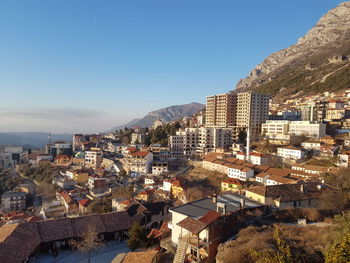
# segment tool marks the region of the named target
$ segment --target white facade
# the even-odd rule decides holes
[[[247,167],[236,165],[231,165],[233,166],[228,168],[228,174],[227,172],[228,177],[238,179],[242,181],[246,181],[250,179],[248,178],[253,178],[254,176],[254,171],[251,169]]]
[[[184,155],[189,156],[197,154],[203,154],[215,151],[216,148],[229,148],[232,144],[232,130],[229,128],[208,128],[202,127],[200,128],[187,128],[183,130],[177,132],[175,136],[170,136],[169,141],[171,151],[176,152],[182,152]]]
[[[296,160],[303,159],[305,154],[303,150],[295,148],[290,147],[286,147],[284,148],[278,148],[277,153],[278,156],[283,158],[284,159],[289,159]]]
[[[304,136],[311,138],[320,138],[325,136],[326,134],[326,124],[318,123],[319,122],[303,121],[295,121],[290,123],[289,128],[289,134],[291,135]]]
[[[98,150],[94,151],[86,151],[85,154],[85,164],[87,167],[98,168],[99,168],[102,162],[102,151],[97,151]]]

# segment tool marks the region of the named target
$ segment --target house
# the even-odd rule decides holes
[[[69,193],[65,191],[61,191],[56,194],[58,199],[61,200],[65,208],[65,211],[70,214],[78,214],[79,208],[78,204],[77,203],[69,194]]]
[[[169,207],[167,203],[163,201],[147,202],[141,202],[133,201],[126,209],[127,212],[132,219],[134,221],[139,223],[148,229],[155,227],[160,227],[168,217],[168,209]]]
[[[239,220],[239,215],[242,216],[249,210],[254,210],[263,209],[263,205],[236,194],[225,194],[218,196],[214,196],[211,198],[206,198],[192,202],[176,207],[169,209],[171,216],[171,220],[168,224],[168,228],[171,229],[171,238],[161,241],[161,247],[165,248],[171,245],[177,247],[175,259],[180,258],[183,260],[187,257],[194,262],[198,262],[202,260],[205,262],[215,262],[215,258],[219,244],[224,242],[231,236],[238,231],[241,226]]]
[[[310,150],[319,151],[321,147],[322,143],[320,141],[312,140],[307,140],[309,141],[305,141],[301,143],[302,148],[308,150]]]
[[[75,180],[63,177],[55,177],[52,182],[62,189],[64,190],[68,190],[74,188],[76,186],[77,182]]]
[[[320,183],[316,182],[307,182],[309,183],[285,184],[276,185],[260,186],[254,187],[246,189],[245,194],[247,198],[266,205],[273,206],[280,208],[300,207],[301,208],[317,207],[319,203],[319,199],[322,193],[331,189],[330,187]]]
[[[159,183],[159,178],[154,176],[147,176],[146,178],[145,176],[144,183],[144,187],[147,188],[155,188],[160,182]]]
[[[338,166],[343,167],[350,167],[350,151],[345,151],[345,152],[338,154]]]
[[[86,198],[78,200],[79,212],[80,216],[81,214],[85,214],[88,210],[89,205],[92,203],[92,200],[88,199],[89,198]]]
[[[229,178],[235,178],[244,181],[248,181],[249,179],[254,177],[254,173],[253,169],[240,165],[231,164],[229,165],[228,166],[228,172],[227,174]]]
[[[320,155],[322,156],[331,157],[335,156],[340,148],[340,146],[339,145],[331,144],[323,144],[320,148]]]
[[[137,195],[136,199],[147,202],[152,201],[154,197],[154,194],[152,190],[149,189],[145,189],[147,190],[141,192]]]
[[[299,182],[301,180],[297,179],[299,178],[287,177],[276,175],[271,175],[266,178],[266,184],[264,185],[273,185],[290,184],[294,184]]]
[[[132,152],[126,155],[125,158],[125,170],[130,173],[133,177],[137,177],[141,175],[145,175],[149,173],[151,171],[151,167],[153,160],[153,153],[146,151],[135,151],[137,152]]]
[[[26,209],[26,198],[27,194],[24,192],[6,192],[2,195],[1,200],[1,202],[3,210],[4,211],[6,212],[11,211],[25,211]]]
[[[252,164],[259,165],[263,165],[269,162],[269,158],[268,155],[260,153],[255,152],[250,154],[250,161]]]
[[[102,177],[96,177],[90,176],[88,180],[88,185],[89,191],[91,195],[98,198],[102,197],[106,195],[108,190],[107,183],[107,179]]]
[[[224,180],[221,182],[221,191],[223,192],[230,191],[235,192],[241,190],[243,187],[243,182],[240,181],[240,180],[233,178],[229,178]]]
[[[75,170],[73,171],[72,172],[73,176],[72,179],[78,183],[86,183],[88,181],[89,177],[89,175],[87,171],[83,170]],[[69,176],[68,172],[67,175],[68,176]]]
[[[99,168],[101,165],[103,157],[102,151],[98,148],[91,148],[90,151],[85,151],[85,165],[88,167],[95,168]]]
[[[71,160],[70,156],[66,155],[56,155],[55,159],[54,159],[56,167],[57,166],[68,166],[72,163]]]
[[[37,260],[37,256],[49,251],[58,253],[61,247],[69,247],[69,242],[73,239],[78,239],[90,225],[97,233],[102,240],[108,240],[119,239],[125,237],[127,231],[133,223],[127,212],[113,212],[105,214],[82,216],[81,217],[56,219],[37,222],[30,222],[7,224],[0,227],[0,254],[1,262],[21,263],[26,262],[31,262]]]
[[[295,160],[293,161],[299,160],[304,158],[305,152],[301,149],[300,149],[293,147],[279,147],[277,150],[277,156],[281,157],[283,159],[288,159]]]
[[[169,172],[168,171],[168,162],[163,162],[157,161],[159,162],[153,162],[152,165],[152,174],[159,175],[165,173]]]
[[[171,182],[171,194],[173,198],[179,198],[184,195],[184,191],[186,188],[185,183],[186,185],[186,181],[182,179],[178,178],[179,179],[173,180]]]
[[[325,144],[333,145],[336,144],[336,139],[331,136],[327,136],[329,135],[325,136],[319,139],[319,141]]]

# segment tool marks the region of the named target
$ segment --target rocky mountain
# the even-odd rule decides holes
[[[339,5],[321,17],[317,24],[303,37],[298,40],[296,44],[272,54],[268,57],[260,64],[256,66],[246,78],[240,80],[235,88],[239,91],[254,90],[269,93],[285,96],[301,92],[319,92],[327,90],[332,83],[333,90],[339,90],[350,86],[350,65],[349,61],[350,53],[350,0]],[[341,77],[341,81],[337,80]]]
[[[176,105],[168,107],[153,111],[148,114],[142,118],[135,119],[124,125],[117,126],[111,129],[112,131],[126,127],[130,127],[137,126],[144,128],[145,127],[151,127],[156,120],[159,120],[165,122],[173,121],[181,119],[185,117],[191,116],[204,108],[203,104],[193,102],[189,104]]]
[[[45,146],[48,142],[48,133],[40,132],[11,132],[9,133],[0,133],[0,145],[26,145],[29,147],[37,148],[41,148]],[[71,142],[72,140],[72,134],[51,134],[51,140],[52,142],[60,140],[65,140],[63,141]]]

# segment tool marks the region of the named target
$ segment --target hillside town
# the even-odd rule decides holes
[[[59,141],[51,142],[50,134],[45,149],[27,149],[21,146],[3,146],[1,152],[1,169],[11,172],[11,179],[17,178],[6,185],[1,197],[1,234],[6,241],[1,244],[1,256],[11,262],[24,262],[40,258],[40,253],[51,253],[54,257],[60,250],[69,248],[69,240],[77,238],[90,221],[102,240],[125,240],[129,238],[132,225],[136,223],[148,233],[145,237],[161,248],[157,251],[129,252],[123,262],[127,262],[136,253],[150,253],[152,260],[163,257],[164,262],[214,262],[218,252],[218,246],[235,236],[241,228],[278,210],[301,208],[317,208],[324,202],[323,197],[339,191],[339,184],[333,180],[344,174],[349,176],[350,154],[350,90],[288,101],[282,104],[275,103],[268,95],[251,92],[219,94],[207,97],[205,109],[190,117],[168,123],[157,121],[149,128],[131,127],[104,134],[75,134],[71,142]],[[21,235],[34,235],[36,239],[28,239],[24,250],[21,242],[16,242]],[[306,223],[310,219],[301,216],[298,221]],[[9,251],[22,253],[15,257]]]

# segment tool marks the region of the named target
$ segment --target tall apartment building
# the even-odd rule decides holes
[[[269,101],[269,97],[268,95],[252,92],[243,92],[238,94],[231,93],[216,95],[207,97],[206,104],[206,127],[230,127],[233,131],[233,139],[237,141],[239,133],[242,131],[246,132],[248,127],[250,127],[251,137],[254,139],[260,135],[261,131],[261,125],[268,119]]]
[[[198,154],[204,154],[210,152],[215,151],[216,148],[229,148],[232,144],[232,128],[218,128],[202,127],[200,128],[187,128],[183,130],[178,131],[175,136],[170,136],[169,143],[171,151],[176,153],[183,154],[188,157]]]
[[[206,98],[206,127],[228,127],[234,125],[235,117],[235,102],[236,96],[235,94],[227,93],[228,94],[223,94],[208,96]]]
[[[269,95],[252,92],[237,93],[236,104],[235,123],[234,134],[238,135],[242,131],[246,131],[247,128],[250,127],[251,136],[254,140],[256,138],[260,135],[262,128],[262,124],[268,119],[269,103]]]

